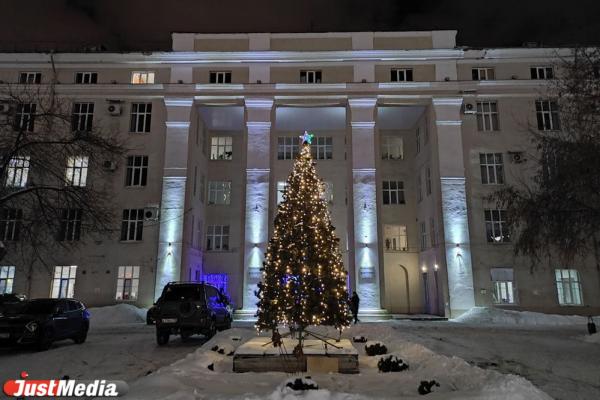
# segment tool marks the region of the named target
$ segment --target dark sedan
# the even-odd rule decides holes
[[[73,299],[35,299],[26,302],[12,313],[8,313],[0,316],[0,339],[19,344],[33,344],[40,350],[47,350],[55,340],[71,339],[80,344],[85,342],[89,328],[89,313],[82,303]]]

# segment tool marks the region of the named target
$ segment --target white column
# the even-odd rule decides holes
[[[180,280],[185,202],[188,156],[188,143],[190,123],[190,118],[193,102],[193,98],[165,98],[165,104],[167,113],[166,126],[166,133],[160,217],[159,239],[157,259],[155,293],[155,299],[160,295],[165,284],[171,281],[176,281]]]
[[[380,274],[377,220],[376,171],[375,157],[376,153],[375,142],[375,116],[376,98],[349,99],[351,116],[352,144],[353,200],[355,271],[357,293],[361,300],[360,305],[361,313],[381,312],[380,291]]]
[[[466,195],[462,135],[461,107],[463,98],[433,98],[433,107],[435,112],[438,143],[438,153],[440,169],[441,199],[443,218],[446,264],[448,280],[450,316],[455,317],[463,313],[475,305],[474,294]]]
[[[240,313],[254,314],[258,300],[255,294],[261,275],[261,269],[268,240],[269,225],[269,191],[270,169],[270,140],[272,99],[245,99],[246,113],[247,146],[245,226],[243,308]]]

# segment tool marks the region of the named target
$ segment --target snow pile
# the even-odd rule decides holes
[[[528,400],[551,400],[549,396],[522,377],[502,374],[492,370],[485,370],[470,364],[458,357],[448,357],[435,353],[420,345],[407,341],[401,330],[389,325],[370,324],[363,326],[355,326],[345,331],[343,337],[350,339],[354,335],[361,335],[383,341],[393,355],[403,359],[410,365],[410,369],[399,373],[380,373],[376,367],[382,356],[366,356],[362,345],[356,346],[359,354],[360,375],[302,373],[295,377],[310,377],[318,386],[319,390],[297,391],[284,389],[289,375],[277,372],[259,373],[232,373],[233,358],[210,350],[216,346],[236,348],[256,335],[253,329],[238,328],[221,332],[185,358],[131,383],[127,399],[216,399],[257,400],[261,399],[278,400],[354,400],[423,398],[417,393],[420,382],[434,380],[440,383],[427,398],[432,399]],[[336,332],[323,328],[312,328],[316,332],[333,336]]]
[[[513,325],[540,326],[570,326],[585,325],[588,317],[572,315],[562,315],[548,314],[525,311],[519,311],[507,310],[491,307],[474,307],[459,317],[451,320],[453,322],[473,324]]]
[[[584,336],[582,340],[586,342],[591,343],[600,344],[600,333],[596,333],[592,335],[588,335]]]
[[[91,316],[91,326],[103,326],[124,324],[145,322],[146,318],[147,309],[143,308],[139,308],[130,304],[116,304],[116,305],[101,307],[89,308],[88,310]]]

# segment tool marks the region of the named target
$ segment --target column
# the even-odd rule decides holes
[[[247,145],[245,220],[244,267],[243,304],[242,314],[254,314],[258,300],[255,294],[261,275],[261,269],[268,240],[269,224],[269,191],[270,169],[270,146],[271,112],[273,105],[273,99],[265,99],[251,98],[245,99],[246,115]]]
[[[361,300],[360,305],[361,313],[381,312],[380,293],[380,278],[378,232],[377,215],[376,176],[375,117],[376,98],[360,98],[356,99],[348,99],[351,116],[350,120],[352,132],[353,209],[354,223],[354,246],[356,289]]]
[[[159,297],[163,288],[168,282],[180,280],[185,202],[188,156],[188,143],[191,112],[194,98],[164,98],[167,113],[166,126],[166,133],[161,205],[160,212],[159,239],[157,259],[155,293],[155,298]]]
[[[441,202],[443,219],[446,263],[448,281],[450,316],[456,317],[475,306],[467,209],[462,134],[461,109],[463,98],[433,98],[433,105],[436,121],[439,164],[440,168]]]

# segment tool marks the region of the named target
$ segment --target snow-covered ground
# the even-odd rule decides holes
[[[450,321],[466,324],[486,324],[504,326],[520,325],[525,326],[568,326],[585,325],[587,322],[587,317],[574,315],[559,315],[538,313],[534,312],[505,310],[500,308],[474,307],[463,315]],[[596,320],[600,321],[600,317],[595,317]]]

